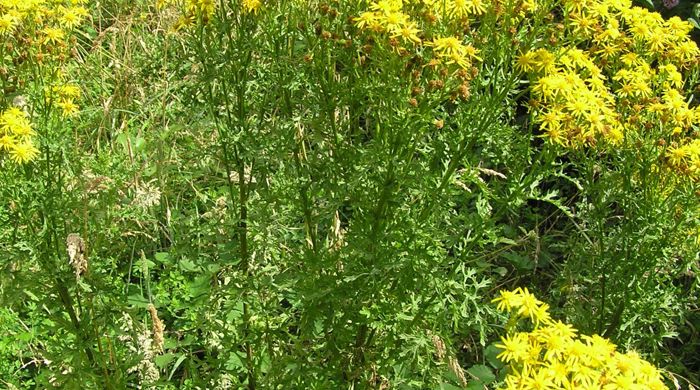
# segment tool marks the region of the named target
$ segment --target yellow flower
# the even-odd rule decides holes
[[[59,11],[61,15],[59,19],[60,26],[71,29],[77,26],[88,16],[88,12],[85,8],[81,7],[74,7],[68,8],[60,7]]]
[[[354,20],[357,27],[362,29],[367,28],[376,31],[378,26],[381,30],[383,28],[376,13],[374,12],[363,12],[360,16],[355,18]]]
[[[534,52],[528,51],[518,56],[516,62],[516,68],[521,71],[526,73],[534,71],[536,63],[536,56]]]
[[[421,32],[416,27],[415,23],[409,23],[397,28],[393,29],[391,36],[393,38],[401,37],[404,41],[414,43],[420,43],[421,39],[416,35]]]
[[[688,150],[683,145],[678,147],[672,147],[668,149],[667,153],[668,161],[670,165],[678,167],[683,165],[686,159],[689,155]]]
[[[477,56],[478,50],[470,45],[464,45],[457,37],[451,36],[449,37],[434,38],[432,42],[425,43],[428,46],[432,46],[434,51],[440,59],[447,59],[449,64],[455,63],[464,69],[467,69],[471,67],[470,57],[474,58],[478,60],[481,59]]]
[[[62,111],[62,115],[66,117],[70,117],[74,116],[79,112],[79,108],[77,104],[76,105],[72,99],[62,99],[57,102],[58,107],[60,107]]]
[[[34,131],[32,130],[31,125],[27,117],[27,114],[17,107],[12,107],[4,111],[0,116],[0,131],[5,134],[20,137],[25,137],[34,135]]]
[[[528,332],[509,332],[496,347],[503,350],[497,357],[508,365],[508,373],[500,390],[520,389],[524,390],[551,389],[583,390],[588,389],[607,390],[630,389],[667,389],[663,384],[658,370],[633,351],[623,354],[616,351],[616,346],[608,340],[597,335],[576,337],[577,331],[571,326],[560,321],[549,321],[544,327],[540,327]],[[501,291],[499,298],[492,300],[500,306],[514,308],[527,306],[528,301],[540,302],[525,289],[519,288],[512,291]],[[546,307],[546,304],[540,303],[539,307]],[[511,322],[518,317],[511,317]]]
[[[520,297],[517,291],[500,290],[499,297],[492,300],[491,303],[498,303],[497,309],[501,311],[510,311],[514,308],[520,306]]]
[[[553,73],[555,70],[555,62],[556,58],[553,54],[545,49],[539,49],[535,51],[536,63],[537,70],[546,73]]]
[[[517,333],[514,335],[510,335],[501,338],[502,343],[494,346],[503,350],[497,357],[499,359],[507,363],[514,362],[523,362],[528,356],[529,346],[527,334],[523,333]]]
[[[23,142],[14,144],[9,151],[10,157],[15,163],[20,164],[24,164],[31,161],[36,158],[39,152],[37,148],[35,148],[31,141],[28,140]]]
[[[44,33],[44,44],[56,44],[60,42],[65,38],[65,34],[63,30],[59,28],[54,28],[48,27],[41,31]]]
[[[0,16],[0,35],[2,35],[14,32],[17,25],[17,18],[10,14],[4,14]]]
[[[483,0],[449,0],[446,4],[447,9],[449,16],[458,19],[466,17],[470,15],[480,15],[486,12],[486,7]]]
[[[214,13],[216,6],[215,0],[188,0],[187,8],[188,12],[192,14],[201,16],[203,22],[207,23],[206,22],[211,19]],[[245,12],[255,12],[260,5],[260,0],[243,0],[242,3]],[[249,8],[249,5],[253,3],[257,3],[257,7],[253,10]]]
[[[551,361],[546,368],[548,371],[553,383],[554,383],[558,386],[564,386],[564,384],[568,382],[568,377],[570,369],[567,365],[560,361]]]
[[[527,377],[524,382],[526,389],[538,390],[542,390],[553,389],[557,388],[554,382],[549,370],[545,369],[541,369],[531,373],[531,376]]]
[[[0,150],[4,150],[7,151],[15,147],[16,142],[15,138],[10,135],[6,134],[1,136],[0,137]]]

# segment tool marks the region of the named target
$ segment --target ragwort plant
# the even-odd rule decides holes
[[[562,43],[559,48],[544,47],[521,53],[515,65],[528,75],[530,84],[530,111],[545,140],[560,150],[569,149],[563,156],[576,162],[575,174],[582,187],[582,201],[576,207],[579,220],[569,245],[584,256],[570,256],[562,274],[566,295],[580,297],[577,316],[598,318],[593,322],[582,318],[582,327],[633,345],[642,345],[651,350],[664,349],[664,339],[674,337],[686,311],[679,308],[692,302],[693,289],[687,289],[687,271],[697,268],[697,180],[699,107],[692,103],[691,93],[698,84],[698,46],[687,36],[692,26],[676,17],[664,21],[659,14],[619,1],[565,2],[561,3],[559,20],[553,38]],[[691,300],[683,300],[683,294],[690,294]],[[640,312],[656,314],[639,317]],[[571,275],[583,273],[584,279]],[[677,298],[668,301],[669,293]]]
[[[51,67],[14,56],[11,67],[25,66],[24,77],[4,77],[29,102],[25,111],[1,95],[3,148],[3,247],[10,278],[0,280],[9,306],[3,328],[26,341],[21,350],[1,344],[0,355],[20,362],[0,366],[16,386],[123,388],[127,386],[166,388],[483,388],[503,380],[539,388],[564,387],[563,377],[546,377],[548,364],[564,354],[522,355],[523,342],[501,356],[512,366],[508,377],[496,357],[514,341],[516,315],[502,344],[485,346],[495,338],[497,312],[485,302],[501,284],[524,285],[555,297],[552,313],[567,315],[580,332],[600,335],[692,379],[692,342],[670,341],[686,319],[696,291],[698,214],[697,203],[697,110],[689,96],[697,78],[697,49],[687,37],[687,25],[675,19],[664,21],[623,1],[299,1],[161,0],[147,4],[111,1],[94,8],[93,26],[85,29],[77,48],[68,31],[51,33],[59,50]],[[571,326],[553,322],[528,290],[518,290],[543,316],[527,337],[529,351],[552,341],[553,327],[569,330],[566,345],[612,345],[599,337],[577,339]],[[48,33],[30,24],[12,24],[12,40],[24,36],[47,47]],[[74,117],[79,97],[75,85],[84,86],[85,101],[101,102]],[[573,361],[568,386],[589,380],[579,372],[590,367]],[[13,2],[10,11],[33,3],[39,10],[70,3]],[[39,153],[21,160],[17,145],[32,143]],[[68,47],[77,49],[82,69],[69,67]],[[620,369],[623,355],[614,355],[605,370]],[[644,370],[651,366],[628,354]],[[62,11],[35,22],[53,21]],[[629,384],[609,381],[608,388]]]
[[[317,4],[234,2],[192,2],[161,4],[163,13],[173,6],[183,12],[172,28],[187,38],[190,54],[198,60],[201,91],[219,142],[219,155],[237,227],[231,232],[236,248],[225,268],[232,281],[224,288],[224,309],[236,312],[224,331],[224,344],[236,345],[227,353],[240,364],[239,379],[251,389],[260,383],[329,387],[345,384],[381,386],[386,383],[414,385],[451,381],[466,385],[464,356],[452,346],[455,334],[478,334],[475,346],[486,344],[488,310],[479,304],[479,295],[491,283],[468,261],[476,252],[485,254],[504,241],[519,246],[518,241],[502,239],[489,203],[501,201],[507,185],[528,187],[536,175],[522,175],[500,185],[501,194],[492,194],[482,176],[506,177],[486,161],[510,135],[527,142],[528,136],[515,134],[506,120],[515,113],[509,108],[520,80],[502,65],[513,62],[512,42],[529,47],[544,24],[542,11],[531,2],[442,9],[439,3],[382,2],[363,5],[343,2]],[[446,344],[452,349],[434,361],[434,346]],[[523,171],[527,155],[513,162],[512,170]],[[548,169],[546,157],[536,174]],[[463,231],[467,238],[449,238]]]
[[[3,301],[11,306],[6,314],[12,321],[32,330],[20,333],[31,348],[17,357],[21,365],[15,372],[6,371],[8,385],[26,385],[31,382],[40,387],[59,385],[75,386],[78,382],[64,381],[61,374],[98,365],[87,307],[82,302],[86,289],[80,285],[80,279],[87,271],[82,240],[78,235],[69,233],[79,231],[69,210],[75,210],[75,198],[71,197],[65,178],[71,166],[66,160],[74,155],[70,152],[71,120],[79,111],[80,87],[71,80],[70,69],[78,55],[75,32],[89,17],[83,1],[7,1],[0,2],[0,34],[3,38],[0,59],[0,76],[3,92],[0,96],[2,151],[0,158],[2,180],[3,266],[11,272],[2,283]],[[85,383],[92,383],[92,378],[88,376]],[[34,373],[28,379],[27,371]]]

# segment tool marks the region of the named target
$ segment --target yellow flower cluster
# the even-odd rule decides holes
[[[182,1],[172,0],[156,0],[156,8],[160,10],[168,6],[174,5],[183,11],[180,15],[173,28],[176,31],[182,30],[192,26],[199,22],[203,24],[208,24],[213,17],[216,7],[216,0],[186,0]]]
[[[669,166],[696,179],[700,178],[700,138],[696,138],[691,141],[682,145],[669,147],[667,151],[667,161]]]
[[[572,42],[559,49],[534,49],[519,55],[515,67],[530,76],[531,84],[533,116],[548,141],[568,147],[591,146],[601,141],[617,145],[626,134],[634,133],[642,137],[660,128],[664,139],[669,146],[674,143],[683,147],[668,150],[668,160],[677,163],[670,165],[697,179],[700,175],[696,165],[697,157],[692,128],[700,125],[700,111],[689,106],[682,89],[691,89],[682,73],[697,67],[700,51],[688,34],[693,26],[676,17],[665,20],[658,14],[639,7],[633,7],[631,0],[566,0],[561,3],[561,23],[555,24],[552,35],[557,41]],[[682,164],[677,164],[682,153]]]
[[[620,353],[613,343],[606,339],[597,335],[589,336],[577,335],[577,330],[570,325],[550,318],[547,305],[541,302],[526,289],[518,288],[513,291],[501,291],[499,297],[492,301],[498,303],[498,309],[506,311],[511,314],[510,328],[507,336],[501,338],[501,343],[495,345],[503,351],[497,357],[508,365],[509,372],[501,389],[506,390],[588,389],[612,390],[633,389],[667,389],[662,380],[660,372],[656,367],[644,360],[635,352]],[[535,325],[531,332],[515,332],[515,326],[521,318],[529,318]]]
[[[68,0],[64,1],[34,0],[0,0],[0,36],[12,35],[20,27],[26,27],[27,22],[32,25],[43,26],[43,37],[42,42],[46,44],[55,44],[61,42],[65,37],[65,29],[72,29],[79,25],[89,14],[86,8],[82,6],[88,0]]]
[[[172,4],[181,10],[181,14],[173,27],[175,31],[179,31],[195,25],[199,23],[206,25],[214,18],[217,5],[217,0],[156,0],[156,8],[161,9]],[[241,12],[244,14],[257,14],[263,4],[261,0],[241,0],[240,5]]]
[[[407,52],[405,45],[411,47],[432,47],[434,58],[431,64],[456,65],[462,69],[470,69],[474,61],[482,61],[478,55],[479,51],[473,45],[466,43],[464,37],[455,35],[441,36],[436,36],[427,42],[423,43],[424,31],[419,28],[419,21],[426,23],[437,19],[439,15],[445,15],[452,20],[463,20],[473,15],[477,16],[486,12],[487,2],[480,0],[423,0],[419,1],[399,0],[379,0],[370,4],[369,11],[364,12],[354,19],[356,26],[362,29],[381,34],[387,34],[398,52],[403,54]]]
[[[61,84],[53,87],[48,90],[46,95],[47,99],[51,99],[61,110],[62,114],[67,117],[75,116],[78,112],[79,108],[75,101],[80,98],[81,92],[77,85],[67,83],[65,84]]]
[[[23,164],[32,160],[38,155],[38,151],[33,142],[33,137],[35,134],[27,115],[23,110],[17,107],[11,107],[0,114],[0,151],[7,152],[12,160],[16,163]]]
[[[534,81],[531,90],[537,109],[534,116],[545,136],[550,142],[565,146],[592,145],[599,139],[603,139],[613,144],[619,143],[623,138],[623,128],[616,110],[614,97],[607,87],[601,70],[584,51],[574,48],[565,48],[556,52],[540,49],[523,54],[518,59],[516,65],[519,69],[538,76]]]
[[[62,68],[71,57],[75,55],[71,32],[89,17],[89,12],[84,6],[88,0],[0,0],[0,38],[3,42],[4,56],[0,56],[0,85],[4,86],[0,93],[0,151],[8,153],[12,161],[22,165],[32,160],[39,154],[33,139],[34,133],[27,110],[32,107],[31,85],[38,74],[42,77],[47,84],[61,83],[58,87],[48,89],[44,97],[37,97],[42,101],[47,101],[67,116],[76,114],[79,108],[75,102],[80,96],[79,87],[61,82],[63,75]],[[19,107],[12,101],[20,98],[24,101]]]

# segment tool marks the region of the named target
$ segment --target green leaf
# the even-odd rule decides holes
[[[484,356],[486,360],[493,368],[498,369],[504,367],[504,364],[497,356],[503,351],[497,347],[493,343],[485,348],[484,352]]]
[[[525,270],[525,271],[534,269],[534,264],[529,258],[525,257],[513,252],[505,252],[502,256],[512,264],[519,270]]]
[[[651,10],[655,10],[655,6],[652,0],[640,0],[640,3],[646,7]]]
[[[144,297],[140,294],[134,294],[129,296],[128,295],[127,302],[128,303],[136,307],[144,308],[147,307],[150,302]]]
[[[154,360],[157,366],[162,369],[166,367],[175,357],[177,355],[170,353],[164,353],[166,354],[159,355],[154,358]]]
[[[170,381],[172,378],[177,369],[186,358],[188,356],[184,354],[180,356],[175,363],[171,372],[169,375],[168,380]]]
[[[239,352],[234,352],[229,355],[229,359],[226,363],[226,369],[234,371],[235,370],[245,368],[245,365],[243,356],[239,356]]]
[[[694,28],[700,29],[700,24],[696,19],[692,18],[689,18],[686,20],[694,26]]]
[[[200,271],[200,267],[195,264],[192,260],[185,258],[181,258],[178,263],[180,268],[185,271],[191,272],[195,272]]]
[[[445,390],[461,390],[462,388],[449,383],[441,383],[434,389]]]
[[[475,365],[470,368],[467,371],[469,374],[483,385],[491,383],[497,378],[492,371],[488,366],[482,365]]]
[[[163,264],[169,264],[173,261],[172,260],[169,253],[165,252],[156,252],[154,256],[155,260]]]

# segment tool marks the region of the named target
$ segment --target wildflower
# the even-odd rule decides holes
[[[518,290],[512,291],[505,290],[501,290],[499,297],[492,300],[492,303],[498,303],[497,309],[503,311],[510,311],[514,308],[520,306],[520,295],[518,294]]]
[[[56,44],[60,42],[65,38],[65,34],[63,30],[59,28],[55,28],[47,27],[42,31],[44,35],[44,44]]]
[[[0,15],[0,35],[8,34],[13,33],[17,25],[17,18],[12,15],[8,13],[6,14]]]
[[[530,376],[525,379],[525,384],[526,388],[531,389],[543,390],[552,389],[556,389],[553,379],[548,370],[537,370]]]
[[[447,9],[449,16],[453,18],[460,19],[466,17],[470,15],[480,15],[486,12],[486,6],[483,0],[452,0],[447,2]]]
[[[471,65],[470,56],[479,59],[476,56],[477,50],[470,45],[468,46],[463,45],[459,39],[453,36],[448,37],[434,38],[432,42],[426,43],[426,45],[431,46],[439,58],[446,59],[448,64],[456,64],[463,69],[470,69]]]
[[[59,24],[63,27],[70,29],[74,28],[82,23],[83,19],[88,16],[88,10],[82,7],[74,7],[68,8],[60,7],[59,12],[61,15],[59,19]]]
[[[503,350],[497,357],[501,360],[507,363],[512,362],[521,362],[525,360],[528,355],[529,348],[527,334],[523,333],[517,333],[513,335],[509,335],[505,337],[501,337],[501,344],[496,344],[497,347]]]
[[[13,144],[9,152],[11,160],[18,164],[25,164],[33,160],[37,157],[39,152],[37,148],[32,144],[31,140],[25,140],[25,141]]]
[[[400,37],[406,42],[416,43],[420,43],[421,41],[417,34],[421,32],[416,28],[415,23],[410,23],[402,26],[398,28],[394,28],[391,34],[391,37],[394,38]]]
[[[244,11],[248,13],[257,13],[259,9],[260,9],[262,5],[262,1],[260,0],[242,0],[242,3]],[[213,9],[212,12],[213,14]]]
[[[555,55],[545,49],[537,49],[534,53],[536,60],[535,64],[538,71],[546,73],[553,73],[555,69]]]
[[[362,29],[367,28],[374,30],[376,30],[376,27],[383,28],[380,23],[377,14],[374,12],[363,12],[360,16],[355,18],[354,20],[357,27]]]
[[[508,365],[508,373],[500,390],[523,389],[575,389],[579,390],[592,389],[667,389],[663,384],[659,371],[633,351],[623,354],[616,351],[616,346],[608,340],[597,335],[576,337],[577,331],[571,326],[560,321],[548,321],[545,325],[528,332],[508,332],[495,347],[504,350],[496,357]],[[529,307],[528,301],[540,302],[525,289],[518,288],[512,291],[500,291],[500,298],[494,299],[501,309],[511,306],[507,310],[512,312],[514,307]],[[538,307],[546,309],[546,304],[538,303]],[[513,301],[511,305],[505,303]]]
[[[202,18],[202,21],[205,23],[212,18],[215,10],[216,5],[215,0],[188,0],[187,9],[189,12]],[[254,1],[258,3],[258,9],[260,4],[260,0],[243,0],[242,4],[244,8],[247,12],[251,12],[248,9],[248,3]],[[258,11],[256,7],[254,11]]]
[[[678,147],[672,147],[668,149],[667,154],[669,164],[676,167],[683,165],[686,159],[689,155],[688,150],[683,146]]]
[[[20,137],[28,137],[34,135],[34,132],[28,119],[26,113],[17,107],[12,107],[0,114],[0,131],[8,135]]]
[[[536,63],[536,56],[534,52],[530,51],[524,53],[517,57],[516,66],[520,71],[525,72],[530,72],[534,71]]]
[[[63,116],[68,117],[74,116],[79,112],[79,108],[77,104],[76,105],[72,99],[62,99],[57,103],[58,107],[60,107],[62,111]]]
[[[13,148],[16,143],[16,139],[11,135],[4,135],[0,136],[0,151],[8,151]]]

